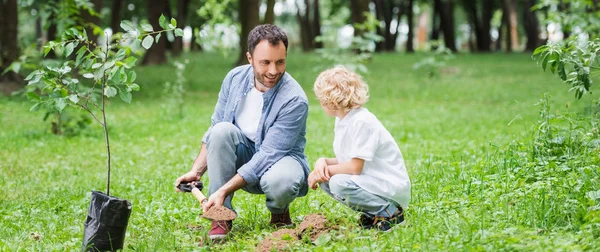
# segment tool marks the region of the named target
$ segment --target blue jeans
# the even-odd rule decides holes
[[[256,152],[254,145],[235,125],[225,122],[214,124],[210,136],[207,140],[207,147],[208,151],[207,160],[209,184],[209,194],[214,193],[234,176],[239,168],[250,160]],[[299,195],[302,190],[306,191],[307,183],[307,179],[305,175],[301,164],[290,156],[286,156],[277,162],[260,177],[259,183],[253,186],[247,186],[241,189],[250,193],[257,194],[265,194],[266,198],[266,206],[273,214],[280,214],[285,212],[291,202]],[[233,210],[231,202],[233,193],[224,200],[224,206]]]
[[[354,210],[361,212],[371,217],[375,216],[390,217],[398,210],[397,206],[392,202],[369,192],[363,189],[351,180],[352,175],[346,174],[336,174],[338,175],[331,176],[329,181],[320,183],[320,187],[328,194],[336,200],[348,206]]]

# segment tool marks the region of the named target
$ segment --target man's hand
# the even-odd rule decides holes
[[[210,208],[214,206],[222,206],[227,195],[223,190],[217,190],[216,192],[210,195],[209,200],[201,204],[203,211],[204,212],[205,212]]]
[[[201,176],[202,175],[197,172],[192,170],[190,171],[176,179],[175,184],[174,182],[175,190],[178,192],[182,192],[177,188],[180,183],[187,183],[193,181],[200,180]]]

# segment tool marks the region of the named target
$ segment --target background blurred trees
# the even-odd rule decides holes
[[[531,51],[547,41],[557,42],[575,34],[589,34],[598,32],[597,25],[581,26],[584,20],[598,15],[598,0],[547,0],[542,2],[537,0],[342,0],[321,1],[317,0],[230,0],[226,1],[206,0],[180,0],[176,1],[142,0],[123,1],[119,0],[0,0],[0,50],[1,54],[2,86],[9,82],[17,83],[21,76],[27,72],[26,61],[42,60],[43,44],[56,39],[69,27],[85,27],[89,37],[102,37],[106,34],[113,35],[121,31],[119,24],[121,20],[131,20],[136,23],[149,23],[156,29],[159,15],[178,19],[178,27],[186,30],[184,37],[178,38],[169,33],[156,39],[160,42],[148,51],[140,50],[143,64],[164,64],[169,56],[175,57],[192,50],[215,50],[215,44],[226,50],[238,51],[234,64],[246,64],[246,36],[252,28],[261,23],[273,23],[284,27],[290,36],[290,50],[301,50],[306,52],[325,47],[350,47],[353,36],[360,36],[364,33],[362,23],[368,20],[365,13],[369,13],[380,22],[375,31],[383,40],[370,42],[377,52],[409,52],[435,49],[437,45],[429,42],[440,40],[442,45],[454,52],[470,52],[487,53],[497,51],[514,52]],[[324,33],[341,38],[338,43],[326,44],[320,38]],[[45,59],[62,56],[51,51]],[[21,59],[22,55],[27,56],[27,60]]]

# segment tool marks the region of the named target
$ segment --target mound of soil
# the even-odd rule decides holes
[[[210,207],[207,211],[202,214],[201,217],[217,221],[230,220],[232,220],[236,218],[236,213],[231,210],[223,206],[219,206],[215,205],[215,206]]]
[[[320,235],[327,233],[332,229],[329,227],[327,219],[322,214],[311,214],[306,216],[301,224],[295,229],[281,229],[274,232],[259,244],[256,248],[256,250],[261,252],[275,250],[280,251],[286,249],[290,245],[299,240],[306,235],[308,235],[313,243]]]
[[[260,252],[267,251],[273,251],[271,250],[281,251],[285,249],[288,245],[292,244],[296,241],[299,240],[295,229],[281,229],[274,232],[262,242],[258,246],[255,250]]]

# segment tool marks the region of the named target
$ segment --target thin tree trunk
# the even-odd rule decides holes
[[[362,24],[366,21],[366,17],[364,13],[369,11],[369,0],[352,0],[350,1],[351,11],[351,20],[353,25]],[[355,37],[362,36],[362,35],[365,31],[361,29],[357,29],[355,26],[354,31],[354,35]]]
[[[523,8],[523,25],[525,29],[527,36],[527,41],[525,51],[534,51],[540,44],[539,34],[540,34],[539,22],[535,12],[530,9],[535,5],[535,0],[525,0],[525,8]]]
[[[275,0],[267,0],[266,7],[266,11],[263,22],[265,24],[273,24],[275,19],[274,10]]]
[[[17,41],[18,29],[18,9],[17,0],[2,0],[0,3],[0,25],[0,74],[14,62],[18,57],[18,45]],[[0,76],[0,90],[4,93],[10,94],[21,86],[21,80],[20,76],[12,71],[10,71],[5,74]]]
[[[443,31],[444,41],[445,47],[449,49],[453,52],[457,52],[455,40],[454,19],[454,13],[452,0],[445,1],[439,1],[440,21],[441,28]],[[440,0],[435,0],[438,1]]]
[[[413,42],[414,36],[414,14],[413,10],[414,0],[410,0],[408,1],[407,12],[407,20],[408,30],[406,46],[406,52],[409,53],[413,53],[414,51],[414,46]],[[394,37],[394,44],[395,46],[396,37],[398,33],[398,29],[396,27],[396,34]],[[398,24],[400,23],[398,19]]]
[[[113,0],[112,11],[111,9],[112,14],[111,18],[111,22],[110,26],[113,33],[114,34],[118,32],[119,32],[120,28],[121,16],[121,12],[123,4],[122,5],[122,0]]]
[[[320,16],[320,7],[319,0],[314,0],[314,5],[312,18],[312,29],[311,27],[312,35],[313,47],[316,48],[323,48],[323,43],[319,41],[316,41],[316,37],[321,36],[321,30],[320,32],[321,27]]]
[[[483,0],[482,3],[482,7],[481,26],[480,24],[481,29],[479,37],[481,38],[481,42],[479,43],[480,51],[489,52],[491,51],[491,37],[490,33],[491,27],[491,21],[493,14],[493,0]]]
[[[184,29],[186,24],[189,0],[178,0],[177,3],[177,27],[183,29]],[[183,38],[179,36],[176,36],[173,43],[171,53],[172,51],[173,56],[179,56],[181,53],[183,49]]]
[[[81,16],[85,23],[84,26],[86,28],[86,32],[89,40],[93,42],[96,46],[98,42],[98,35],[93,33],[93,25],[98,26],[100,23],[100,17],[97,15],[92,15],[89,10],[84,10],[81,14]],[[93,11],[97,13],[95,14],[100,14],[102,7],[102,0],[93,0],[89,1],[94,5]],[[80,44],[80,46],[74,50],[77,51],[81,46]],[[72,54],[72,57],[77,56],[74,54]]]
[[[166,52],[167,40],[166,36],[161,36],[158,43],[153,45],[149,50],[147,50],[142,62],[143,65],[153,65],[162,64],[167,62],[166,56]],[[159,21],[160,15],[165,12],[165,5],[163,1],[159,0],[147,0],[148,18],[150,23],[155,31],[158,31],[162,29],[160,26]]]
[[[38,14],[38,15],[35,22],[35,30],[36,44],[36,48],[37,50],[41,50],[43,42],[43,37],[42,20],[41,15]]]
[[[515,4],[516,6],[516,0],[504,0],[505,10],[507,12],[506,19],[506,30],[507,32],[506,37],[507,41],[506,52],[512,52],[518,45],[518,41],[517,20],[516,9]]]
[[[248,35],[251,30],[260,23],[259,18],[259,0],[239,0],[239,20],[241,24],[240,45],[240,53],[237,61],[235,64],[239,66],[248,63],[246,55],[248,45],[247,40]]]
[[[304,52],[311,51],[313,49],[312,40],[311,26],[309,16],[310,10],[310,6],[308,0],[305,0],[305,10],[303,15],[300,9],[301,9],[296,1],[297,12],[296,14],[297,20],[300,26],[301,45]]]

